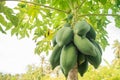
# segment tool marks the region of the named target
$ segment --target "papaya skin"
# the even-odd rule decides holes
[[[60,65],[62,69],[65,76],[66,77],[67,77],[70,70],[76,65],[77,61],[77,50],[75,46],[74,47],[73,43],[63,46],[60,58]]]
[[[73,35],[73,30],[69,27],[64,27],[62,28],[57,32],[56,37],[56,41],[59,46],[67,45],[68,44],[72,41],[73,37],[74,33]]]
[[[77,34],[81,36],[85,36],[90,29],[90,25],[84,20],[80,21],[76,22],[76,23],[73,29],[75,34]]]
[[[85,55],[96,56],[95,46],[85,37],[82,37],[76,34],[75,36],[74,34],[74,43],[78,50],[84,54]]]

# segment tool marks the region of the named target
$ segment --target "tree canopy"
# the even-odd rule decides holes
[[[74,27],[75,22],[81,20],[85,20],[96,30],[97,36],[97,40],[101,45],[103,49],[109,44],[107,40],[108,36],[107,37],[107,32],[105,29],[108,23],[109,25],[110,21],[110,17],[109,19],[108,16],[112,16],[113,17],[115,22],[115,26],[120,28],[120,0],[28,0],[30,1],[26,0],[15,1],[18,2],[18,5],[13,8],[15,9],[9,8],[6,4],[7,1],[2,0],[4,1],[0,1],[0,31],[5,34],[6,34],[7,30],[11,32],[11,36],[14,35],[15,35],[20,39],[32,36],[34,41],[36,42],[36,44],[35,53],[39,54],[42,52],[47,52],[52,49],[51,45],[51,40],[54,35],[58,29],[59,30],[71,17],[69,16],[72,15],[73,17],[71,21],[69,21],[72,25]],[[11,3],[12,5],[12,0]]]

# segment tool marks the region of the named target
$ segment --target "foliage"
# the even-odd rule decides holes
[[[20,39],[26,37],[32,36],[34,41],[36,42],[36,44],[35,53],[39,54],[42,52],[48,52],[48,51],[53,48],[50,46],[52,37],[57,30],[63,26],[63,25],[69,17],[67,18],[68,15],[71,14],[73,15],[73,19],[71,22],[74,26],[74,22],[85,19],[92,25],[97,32],[97,40],[101,45],[103,48],[104,49],[108,44],[107,37],[107,33],[105,29],[108,23],[109,24],[110,23],[109,18],[105,17],[108,16],[113,16],[116,24],[116,27],[120,27],[120,23],[119,22],[120,18],[119,13],[120,8],[120,4],[119,0],[31,0],[31,2],[29,2],[25,0],[26,1],[18,1],[18,4],[14,9],[10,8],[4,4],[8,1],[1,1],[0,4],[0,30],[2,33],[6,33],[9,29],[11,31],[11,35],[15,35],[19,37]]]
[[[22,74],[10,75],[12,74],[2,74],[1,72],[0,77],[0,79],[3,80],[65,80],[65,78],[61,71],[59,71],[59,68],[55,68],[57,69],[53,71],[50,70],[52,69],[47,69],[49,70],[47,71],[51,73],[46,73],[44,75],[42,74],[43,72],[41,71],[41,67],[38,67],[31,65],[28,67],[28,71],[26,73]],[[79,77],[78,75],[79,80],[119,80],[120,78],[120,73],[119,75],[120,66],[118,65],[112,64],[109,66],[101,66],[97,69],[95,69],[91,66],[89,66],[89,68],[87,72],[85,73],[84,77],[81,77],[78,73]],[[46,68],[48,66],[47,64]]]

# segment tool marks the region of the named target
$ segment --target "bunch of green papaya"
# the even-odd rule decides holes
[[[93,65],[94,68],[98,68],[101,62],[102,58],[102,50],[99,44],[97,43],[96,38],[96,33],[93,27],[84,20],[83,20],[75,23],[74,27],[71,26],[70,23],[65,23],[63,27],[59,29],[53,38],[52,43],[53,49],[52,53],[50,57],[50,63],[52,67],[52,69],[55,69],[55,67],[60,66],[60,67],[62,71],[66,78],[68,75],[68,74],[72,68],[76,65],[77,65],[78,71],[81,76],[83,76],[86,71],[87,71],[88,67],[89,64]]]

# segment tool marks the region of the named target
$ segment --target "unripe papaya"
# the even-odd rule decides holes
[[[74,47],[73,43],[69,43],[71,44],[65,45],[63,46],[60,58],[60,65],[63,71],[63,73],[65,76],[66,77],[67,77],[70,70],[74,67],[77,62],[77,50],[75,46]]]
[[[56,37],[56,41],[59,46],[62,46],[67,44],[71,42],[73,38],[73,30],[69,27],[64,27],[62,28],[57,32]]]
[[[98,68],[99,64],[100,65],[102,58],[102,54],[98,48],[98,46],[96,44],[95,40],[90,41],[95,45],[96,49],[95,50],[97,55],[95,56],[87,56],[87,58],[90,64],[94,66],[94,68]]]
[[[94,39],[94,41],[96,37],[96,33],[93,27],[91,26],[90,25],[90,30],[91,31],[87,32],[86,37],[89,39]]]
[[[100,58],[102,58],[100,52],[99,53],[98,52],[96,56],[86,56],[90,64],[94,66],[94,68],[98,68],[98,67],[100,64],[102,59]]]
[[[78,50],[85,55],[96,56],[96,52],[95,49],[96,49],[94,45],[85,37],[80,37],[80,36],[76,34],[75,36],[74,34],[74,43]]]
[[[86,71],[87,71],[88,67],[88,62],[86,58],[84,63],[83,61],[83,63],[78,65],[78,71],[81,76],[83,76]]]
[[[75,31],[73,32],[81,36],[85,36],[86,34],[90,29],[90,25],[84,20],[80,21],[78,21],[75,25],[73,29]]]
[[[83,64],[81,63],[85,62],[85,55],[80,52],[78,52],[77,61],[78,64]]]
[[[98,43],[93,39],[90,39],[91,42],[97,47],[101,54],[102,56],[102,49]]]
[[[52,67],[52,70],[57,66],[60,64],[60,56],[62,48],[62,46],[61,48],[58,44],[56,45],[55,46],[50,57],[50,63]]]
[[[71,27],[70,23],[66,23],[65,22],[64,27]]]

